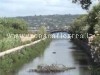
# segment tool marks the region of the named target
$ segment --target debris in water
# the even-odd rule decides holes
[[[76,69],[76,67],[67,67],[63,65],[51,64],[53,65],[38,65],[36,69],[30,69],[29,72],[33,72],[42,73],[49,73],[53,72],[54,73],[67,71],[72,69]]]
[[[51,52],[54,54],[56,54],[56,52]]]

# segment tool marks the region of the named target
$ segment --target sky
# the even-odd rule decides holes
[[[72,0],[0,0],[0,17],[8,17],[23,16],[28,16],[41,15],[45,15],[60,14],[83,14],[87,13],[85,9],[84,11],[79,4],[74,4],[73,5]],[[97,0],[95,2],[96,4]]]

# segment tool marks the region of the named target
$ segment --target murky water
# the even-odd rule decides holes
[[[32,59],[34,60],[26,64],[21,68],[19,70],[15,75],[89,75],[88,64],[88,58],[82,50],[81,50],[68,39],[53,39],[48,47],[46,48],[45,52],[38,57],[34,59]],[[38,65],[40,64],[62,64],[69,67],[76,67],[76,69],[70,70],[65,72],[50,74],[52,73],[48,74],[50,73],[41,73],[29,72],[28,73],[29,69],[33,69],[34,68]],[[62,34],[66,34],[68,33],[64,33]],[[56,52],[55,54],[52,52]],[[57,34],[56,32],[55,34]]]

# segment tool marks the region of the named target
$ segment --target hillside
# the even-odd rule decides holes
[[[38,27],[42,25],[45,25],[47,27],[52,27],[52,28],[65,26],[70,24],[70,22],[71,24],[73,20],[79,16],[80,15],[43,15],[45,16],[39,15],[41,16],[28,16],[22,17],[18,17],[16,18],[21,18],[28,22],[30,27]]]

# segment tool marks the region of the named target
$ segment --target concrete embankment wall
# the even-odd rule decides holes
[[[91,52],[92,54],[91,49],[92,48],[88,45],[89,44],[85,42],[78,39],[72,39],[72,40],[77,46],[78,44],[78,48],[79,47],[89,56],[90,60],[90,62],[93,62],[94,64],[94,58],[92,58]]]

